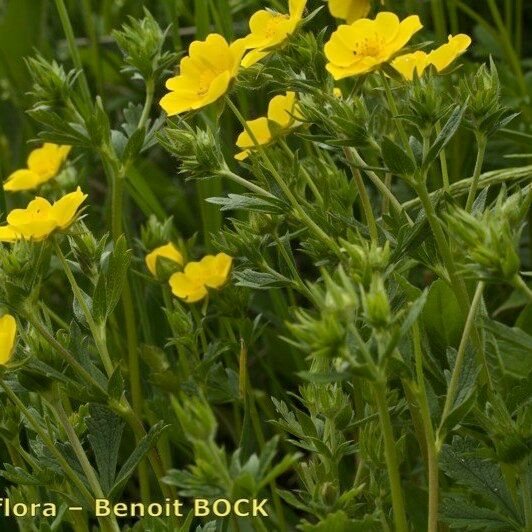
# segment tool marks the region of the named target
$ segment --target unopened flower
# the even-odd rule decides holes
[[[367,16],[371,8],[370,0],[328,0],[329,10],[334,17],[346,20],[350,24],[356,20]]]
[[[8,176],[4,185],[5,191],[17,191],[33,189],[57,176],[71,149],[71,146],[48,143],[44,143],[43,146],[32,151],[27,158],[27,168],[17,170]]]
[[[391,64],[406,80],[412,80],[414,75],[416,71],[419,78],[430,65],[434,66],[437,72],[441,72],[467,50],[471,43],[471,38],[467,35],[463,34],[459,34],[455,36],[450,35],[447,42],[429,53],[418,51],[400,56],[393,60]]]
[[[15,344],[17,326],[15,318],[9,314],[4,314],[0,319],[0,364],[4,365],[8,362],[12,355]]]
[[[151,274],[156,277],[157,275],[157,263],[159,258],[162,258],[177,264],[177,265],[182,266],[184,262],[183,256],[171,242],[156,248],[149,253],[145,258],[146,265]]]
[[[216,101],[228,91],[231,81],[237,74],[244,51],[244,43],[240,40],[228,45],[224,37],[218,34],[211,34],[203,41],[193,41],[189,48],[189,55],[183,58],[180,63],[180,74],[167,80],[166,87],[171,91],[161,99],[160,104],[167,114],[171,116],[204,107]]]
[[[327,69],[333,76],[337,80],[370,72],[392,59],[408,42],[415,33],[421,29],[422,25],[417,15],[410,16],[402,21],[392,12],[380,12],[375,19],[359,19],[349,25],[342,25],[332,34],[331,38],[325,45],[325,54],[328,60]]]
[[[256,12],[250,19],[249,25],[251,33],[246,37],[240,40],[244,43],[247,50],[251,50],[245,55],[242,61],[242,66],[247,67],[251,66],[270,54],[273,48],[282,44],[296,29],[302,18],[307,0],[289,0],[289,14],[284,14],[268,10],[261,10]]]
[[[277,95],[269,102],[267,117],[261,117],[257,119],[246,122],[248,128],[239,135],[236,145],[243,150],[234,157],[238,160],[242,160],[246,159],[253,148],[271,143],[275,138],[288,132],[295,122],[298,115],[296,92],[288,92],[284,95]]]
[[[45,198],[37,197],[29,203],[25,209],[14,209],[7,215],[7,225],[0,226],[0,241],[10,242],[22,239],[26,240],[39,241],[44,239],[57,230],[65,229],[73,223],[76,218],[79,208],[87,197],[78,186],[76,191],[65,195],[52,205]]]
[[[232,264],[232,257],[224,253],[220,253],[215,256],[211,255],[207,255],[197,262],[189,262],[185,267],[183,272],[176,272],[170,277],[169,282],[173,294],[189,303],[193,303],[199,301],[208,295],[208,288],[220,289],[227,282]]]

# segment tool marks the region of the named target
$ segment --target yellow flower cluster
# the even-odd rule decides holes
[[[244,42],[246,50],[251,50],[245,56],[242,61],[242,66],[247,68],[261,60],[271,53],[272,49],[281,45],[289,36],[293,34],[301,20],[303,15],[307,0],[289,0],[289,14],[285,14],[274,12],[270,10],[261,10],[255,13],[251,18],[249,22],[250,34],[242,40]]]
[[[250,34],[229,44],[224,37],[218,34],[211,34],[203,41],[195,41],[191,43],[188,55],[181,60],[178,75],[167,80],[166,86],[169,91],[160,101],[161,106],[169,117],[201,108],[213,103],[226,94],[233,80],[237,75],[240,67],[246,68],[256,63],[271,53],[274,48],[280,46],[296,29],[303,16],[306,0],[289,0],[289,15],[266,10],[257,11],[250,19]]]
[[[296,93],[290,91],[283,95],[276,95],[269,103],[267,117],[262,117],[246,122],[246,129],[239,136],[236,143],[242,151],[234,157],[238,160],[245,160],[253,149],[257,147],[269,144],[276,138],[288,132],[295,123],[299,115],[297,107],[297,97]]]
[[[0,319],[0,365],[5,365],[10,359],[14,349],[15,343],[17,326],[15,318],[9,314],[4,314]]]
[[[199,261],[188,262],[182,271],[178,271],[172,274],[168,281],[173,294],[188,303],[195,303],[205,298],[208,294],[208,288],[219,289],[226,285],[232,266],[232,257],[224,253],[220,253],[215,256],[207,255]],[[183,266],[184,262],[183,256],[171,242],[153,250],[145,258],[146,266],[153,276],[157,277],[157,264],[159,257],[175,263],[177,268]]]
[[[43,146],[32,151],[27,158],[27,168],[17,170],[8,176],[4,185],[4,190],[13,192],[17,191],[30,190],[35,188],[57,176],[71,149],[71,146],[63,145],[58,145],[51,143],[44,143]]]
[[[326,44],[324,50],[328,62],[326,67],[336,81],[351,76],[366,74],[378,68],[383,64],[391,62],[392,66],[408,80],[412,80],[415,72],[420,76],[429,65],[434,66],[438,72],[442,71],[467,50],[471,42],[470,36],[462,34],[449,37],[448,42],[427,54],[422,51],[399,55],[401,50],[422,27],[418,15],[410,16],[401,21],[394,13],[380,12],[375,19],[357,18],[353,23],[339,26]],[[337,16],[349,19],[347,11],[334,11],[337,3],[330,0],[331,11]],[[342,4],[345,9],[349,2]],[[356,3],[359,8],[362,4]],[[361,10],[354,14],[360,14]]]
[[[12,210],[7,217],[7,225],[0,226],[0,242],[12,242],[20,239],[35,241],[41,241],[57,230],[65,229],[72,224],[76,218],[79,208],[87,197],[78,186],[76,191],[65,195],[52,205],[45,198],[37,197],[30,202],[26,208]]]
[[[408,54],[402,55],[393,60],[391,64],[406,80],[412,80],[416,71],[418,77],[431,65],[439,72],[448,67],[453,61],[467,50],[471,43],[471,38],[467,35],[463,34],[459,34],[455,36],[449,35],[448,42],[435,49],[428,53],[422,51],[418,51]]]
[[[373,71],[381,65],[387,62],[407,44],[413,35],[421,29],[422,25],[417,15],[409,16],[401,22],[395,14],[388,12],[380,12],[374,20],[362,18],[349,25],[342,25],[332,34],[331,38],[325,45],[325,54],[328,61],[326,67],[336,80]]]

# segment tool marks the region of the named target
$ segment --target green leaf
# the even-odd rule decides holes
[[[475,400],[475,386],[480,368],[476,361],[474,351],[470,344],[466,345],[463,364],[461,369],[455,398],[448,415],[442,422],[442,429],[450,430],[463,419],[472,407]],[[457,354],[456,350],[448,347],[447,354],[450,368],[454,368]],[[445,374],[448,385],[451,379],[451,371],[446,371]]]
[[[14,466],[8,463],[4,463],[4,470],[0,472],[0,476],[4,478],[10,482],[14,484],[23,485],[43,485],[43,481],[32,475],[25,470],[19,467]]]
[[[428,151],[423,163],[424,168],[428,168],[432,162],[436,159],[455,134],[461,123],[468,104],[464,104],[463,106],[456,106],[447,122],[446,122],[441,131]]]
[[[497,512],[486,508],[476,506],[470,502],[461,499],[457,496],[452,498],[445,498],[440,505],[440,511],[441,519],[450,525],[451,528],[457,528],[469,530],[495,530],[499,531],[506,530],[517,530],[504,516]]]
[[[447,346],[458,346],[461,336],[464,324],[462,317],[462,312],[452,289],[442,280],[437,280],[430,286],[426,303],[422,312],[422,317],[425,329],[432,345],[441,352],[445,352]]]
[[[473,492],[501,508],[506,515],[511,516],[519,522],[521,519],[505,484],[500,468],[489,460],[474,456],[479,451],[474,445],[463,439],[455,437],[451,445],[443,445],[440,461],[440,466],[444,472],[458,483],[471,489]]]
[[[124,426],[124,422],[115,414],[103,405],[91,404],[89,408],[90,414],[86,421],[88,432],[88,439],[93,450],[99,474],[100,483],[105,494],[109,492],[114,482],[119,450]]]
[[[417,168],[415,163],[402,147],[395,143],[387,137],[384,137],[382,141],[382,155],[385,163],[392,173],[402,176],[412,176]]]
[[[281,275],[278,277],[272,274],[268,273],[254,271],[250,269],[247,269],[242,272],[235,272],[234,276],[237,280],[236,285],[251,288],[253,289],[266,290],[273,288],[280,288],[290,286],[292,284],[288,279],[284,280]]]
[[[532,337],[519,328],[512,328],[485,317],[481,322],[481,326],[493,334],[497,341],[499,356],[505,371],[519,377],[526,377],[531,370],[532,366]]]
[[[286,210],[282,202],[273,198],[267,198],[248,195],[228,194],[228,197],[215,197],[207,198],[207,202],[217,205],[221,205],[221,211],[239,210],[272,214],[283,214]]]
[[[139,443],[136,448],[123,465],[115,479],[115,483],[109,493],[109,498],[114,499],[120,493],[140,462],[155,444],[162,432],[167,429],[170,425],[165,425],[163,421],[160,422],[151,427],[148,433],[142,439]]]
[[[131,251],[127,249],[126,239],[123,234],[115,243],[113,251],[108,255],[107,262],[107,268],[103,268],[99,276],[94,293],[94,318],[97,323],[104,323],[113,311],[120,298],[128,270],[131,259]]]
[[[340,510],[332,513],[318,523],[314,525],[306,523],[302,524],[300,528],[304,532],[361,532],[382,531],[382,524],[375,518],[368,516],[361,520],[350,519],[344,511]]]

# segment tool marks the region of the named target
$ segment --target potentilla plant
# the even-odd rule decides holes
[[[170,51],[168,40],[179,28],[164,29],[149,11],[112,32],[122,58],[119,72],[146,96],[142,104],[113,100],[87,74],[63,0],[55,1],[74,69],[39,56],[27,60],[33,79],[31,117],[40,125],[39,142],[3,183],[9,206],[0,225],[0,342],[1,436],[9,457],[2,470],[10,506],[22,510],[41,500],[47,509],[5,515],[40,530],[292,530],[341,532],[355,530],[528,530],[532,525],[532,462],[530,455],[531,304],[524,234],[532,199],[531,166],[485,170],[491,142],[511,127],[530,126],[505,100],[497,63],[470,65],[471,36],[457,32],[435,40],[417,13],[385,10],[378,2],[290,0],[252,14],[237,39],[214,4],[210,7],[220,32],[199,31],[186,50]],[[158,197],[153,159],[165,159],[174,179],[165,197]],[[197,201],[192,232],[170,215],[170,202],[191,209],[187,202]],[[455,163],[456,145],[466,142],[474,160]],[[497,318],[506,311],[525,308],[515,322]],[[256,514],[239,511],[243,500],[258,507]],[[515,130],[514,136],[529,138],[529,132]]]

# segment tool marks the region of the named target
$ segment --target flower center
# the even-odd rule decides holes
[[[271,19],[268,21],[264,30],[264,34],[266,38],[271,38],[275,36],[278,31],[280,24],[285,21],[289,19],[289,15],[277,13],[272,15]]]
[[[371,36],[367,36],[360,39],[355,43],[355,49],[354,51],[356,55],[359,55],[375,57],[379,55],[383,48],[385,44],[385,39],[381,36],[375,33],[375,34]]]

